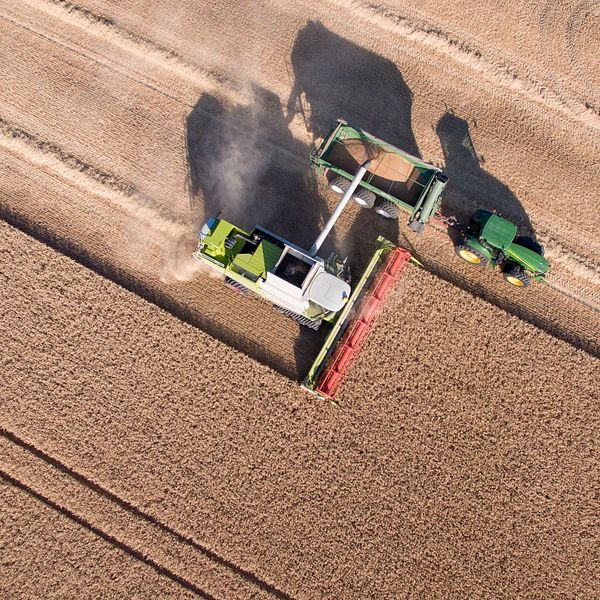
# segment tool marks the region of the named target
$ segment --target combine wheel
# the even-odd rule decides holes
[[[461,258],[467,262],[473,265],[478,266],[486,266],[489,261],[488,259],[482,252],[475,248],[463,244],[455,247],[455,253]]]
[[[237,293],[242,295],[246,295],[249,290],[246,287],[229,277],[225,277],[224,282],[225,287]]]
[[[385,218],[390,219],[394,219],[398,217],[399,211],[398,206],[389,201],[382,201],[375,209],[376,213]]]
[[[359,188],[352,197],[355,202],[360,206],[364,208],[371,208],[374,206],[376,198],[375,194],[371,191],[364,188]]]
[[[504,280],[509,284],[516,287],[526,287],[530,285],[531,281],[529,277],[518,265],[514,264],[509,264],[505,269],[503,273]]]
[[[521,236],[516,238],[515,243],[531,250],[544,257],[544,248],[536,241],[530,237],[526,236]]]
[[[330,188],[335,192],[339,194],[344,194],[350,185],[350,181],[341,176],[334,176],[330,179],[329,184]]]

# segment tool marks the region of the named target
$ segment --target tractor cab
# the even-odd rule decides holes
[[[477,211],[471,221],[471,226],[480,241],[490,247],[490,249],[503,250],[512,244],[517,234],[517,227],[499,215],[485,211]]]

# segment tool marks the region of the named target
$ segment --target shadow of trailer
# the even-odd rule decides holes
[[[442,170],[415,157],[357,127],[352,126],[342,119],[338,119],[336,126],[331,129],[319,147],[310,154],[311,166],[321,175],[325,174],[332,189],[338,193],[342,193],[347,190],[359,165],[369,159],[370,167],[353,198],[363,208],[374,208],[379,215],[385,218],[397,218],[401,209],[410,212],[408,223],[410,229],[417,233],[421,232],[424,226],[437,212],[441,203],[441,196],[448,179]]]

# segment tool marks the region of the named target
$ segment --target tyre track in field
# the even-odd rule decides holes
[[[199,587],[168,569],[126,543],[107,533],[67,508],[61,506],[42,493],[0,468],[0,478],[25,492],[51,509],[92,533],[126,554],[152,568],[160,575],[167,577],[187,590],[207,600],[216,600],[216,597],[205,592]]]
[[[289,600],[289,595],[253,573],[219,555],[218,553],[175,529],[67,465],[60,460],[5,428],[0,426],[0,452],[2,457],[1,476],[37,498],[49,506],[138,560],[152,567],[158,572],[200,596],[209,599],[234,595],[239,598],[259,597]],[[212,582],[215,592],[205,590],[207,577]]]

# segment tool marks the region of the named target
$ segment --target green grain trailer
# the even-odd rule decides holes
[[[440,205],[442,192],[447,182],[447,178],[440,169],[417,158],[357,127],[352,126],[342,119],[338,119],[336,126],[331,129],[319,147],[310,156],[311,164],[319,174],[326,174],[331,188],[338,193],[344,193],[348,188],[358,167],[366,161],[371,162],[368,170],[352,197],[355,202],[365,208],[374,208],[379,215],[385,218],[397,218],[401,209],[410,212],[408,223],[410,229],[418,233],[422,231],[424,225],[434,216]]]

